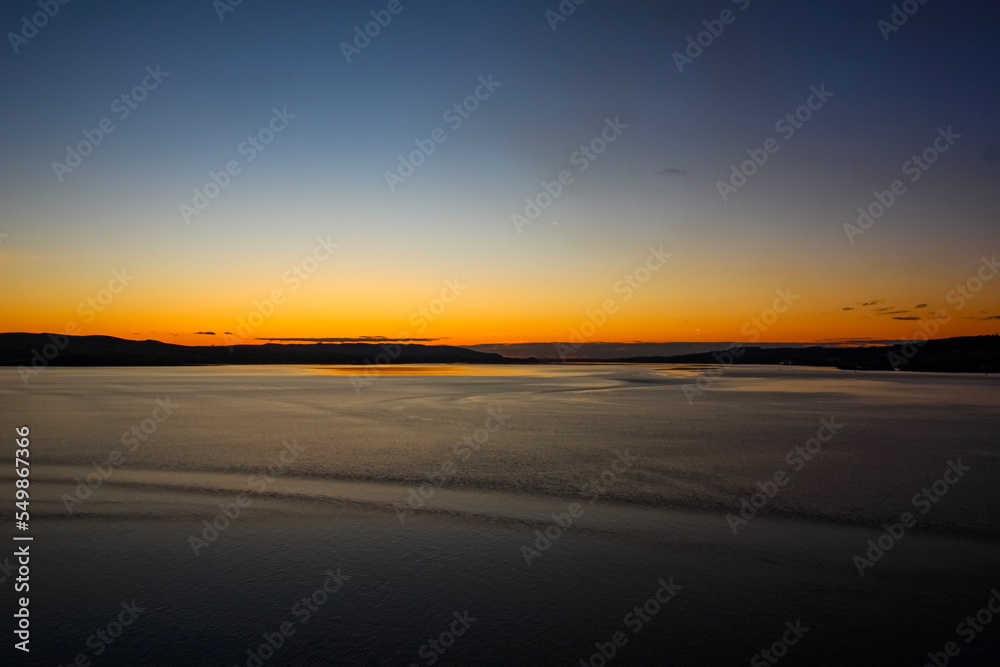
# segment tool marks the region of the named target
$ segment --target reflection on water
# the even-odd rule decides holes
[[[1000,515],[992,485],[1000,473],[996,425],[1000,420],[1000,386],[996,377],[901,373],[857,373],[827,369],[731,366],[717,369],[697,386],[699,366],[599,364],[549,365],[428,365],[378,367],[359,392],[355,374],[372,369],[350,365],[141,368],[47,368],[25,392],[15,369],[0,369],[5,425],[29,425],[40,443],[32,452],[33,474],[43,477],[48,467],[75,467],[83,477],[126,445],[124,468],[133,471],[251,474],[271,466],[281,453],[283,441],[293,439],[305,449],[281,471],[281,481],[268,490],[293,495],[295,479],[401,485],[400,497],[451,462],[448,488],[580,498],[580,489],[607,468],[617,449],[626,449],[640,458],[634,474],[622,475],[601,499],[637,505],[731,509],[786,466],[786,453],[816,434],[820,419],[835,418],[844,428],[768,506],[770,512],[871,525],[899,516],[899,504],[939,477],[949,459],[960,458],[974,469],[924,521],[929,526],[981,533],[998,532]],[[458,460],[455,447],[481,431],[492,410],[504,415],[503,426]],[[173,415],[136,443],[133,430],[155,415],[158,400],[177,405]]]
[[[492,665],[568,664],[590,655],[622,625],[622,617],[651,596],[661,577],[675,577],[685,590],[615,657],[615,665],[742,665],[795,617],[816,628],[796,650],[808,665],[888,665],[924,655],[954,633],[954,622],[979,608],[993,585],[997,556],[1000,396],[995,378],[728,366],[690,403],[683,392],[707,366],[597,365],[429,365],[384,367],[359,393],[352,382],[364,366],[322,366],[47,369],[25,390],[15,369],[0,369],[0,430],[31,426],[31,511],[41,550],[33,553],[32,626],[32,665],[71,664],[93,633],[116,617],[122,600],[135,600],[148,611],[109,648],[100,665],[262,665],[246,656],[289,617],[291,605],[320,586],[328,569],[342,568],[352,579],[285,642],[266,665],[426,664],[416,652],[457,610],[481,619],[452,649],[447,664]],[[921,520],[917,530],[878,563],[876,573],[860,580],[851,560],[957,458],[970,470]],[[765,512],[734,536],[726,517],[783,469],[792,480],[767,500]],[[844,427],[798,471],[790,469],[785,455],[817,433],[819,420],[832,418]],[[68,515],[64,503],[98,475],[95,464],[109,473]],[[539,544],[544,531],[558,536],[528,568],[522,547]],[[996,651],[977,662],[972,651],[996,647],[986,635],[962,652],[977,664],[997,664]],[[628,472],[611,477],[619,450],[636,459]],[[152,427],[157,401],[170,401],[170,417]],[[585,509],[568,527],[560,517],[574,501]],[[482,430],[492,415],[502,416],[502,427],[489,434]],[[594,502],[582,491],[597,483],[603,488]],[[191,535],[213,538],[194,553]],[[401,520],[397,506],[416,507]]]
[[[530,376],[541,377],[559,375],[566,375],[564,367],[528,364],[499,365],[439,364],[390,364],[388,365],[323,365],[304,367],[310,372],[331,375],[366,376],[378,375],[395,376],[505,376]]]

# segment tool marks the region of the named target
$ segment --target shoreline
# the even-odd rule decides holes
[[[31,377],[47,366],[74,367],[159,367],[201,365],[345,364],[380,368],[406,364],[463,364],[534,365],[568,363],[561,351],[559,362],[547,356],[509,357],[476,349],[493,345],[460,346],[385,340],[358,342],[269,343],[195,346],[173,344],[152,340],[141,341],[97,335],[89,336],[0,332],[0,366],[12,366]],[[791,366],[864,370],[972,373],[1000,373],[1000,334],[917,340],[886,345],[827,347],[807,344],[789,347],[729,343],[723,350],[675,355],[640,355],[588,358],[585,343],[563,344],[575,355],[569,363],[701,363],[725,366],[736,365]],[[549,350],[547,342],[530,346]]]

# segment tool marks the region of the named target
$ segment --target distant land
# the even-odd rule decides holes
[[[106,336],[67,336],[43,333],[0,333],[0,365],[33,367],[58,366],[148,366],[290,364],[422,364],[444,363],[487,364],[560,363],[554,343],[548,346],[552,356],[516,358],[461,346],[393,343],[350,343],[268,344],[224,346],[185,346],[150,340],[136,341]],[[897,370],[933,372],[1000,373],[1000,334],[984,336],[947,338],[915,343],[861,346],[857,347],[808,345],[779,347],[718,344],[715,350],[678,355],[628,356],[614,358],[572,358],[566,362],[611,363],[748,364],[829,367],[851,370]],[[543,349],[532,344],[533,351]]]
[[[621,363],[668,363],[717,364],[721,363],[829,367],[850,370],[897,370],[930,372],[993,373],[1000,372],[1000,334],[982,336],[946,338],[913,343],[858,347],[828,347],[820,346],[768,348],[748,346],[735,348],[727,352],[720,350],[711,352],[662,357],[633,357],[610,360]]]
[[[441,345],[345,343],[277,344],[218,346],[189,346],[165,343],[152,340],[136,341],[107,336],[70,336],[41,333],[0,333],[0,365],[9,366],[135,366],[293,364],[376,364],[453,363],[480,364],[523,363],[523,361],[507,359],[498,354],[481,352],[462,347]]]

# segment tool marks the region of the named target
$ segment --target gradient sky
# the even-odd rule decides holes
[[[553,30],[545,14],[559,2],[402,0],[403,10],[348,64],[340,46],[386,2],[245,0],[220,20],[212,1],[67,3],[15,53],[8,34],[0,51],[0,278],[4,287],[0,331],[62,331],[74,321],[82,333],[216,345],[277,288],[285,300],[251,329],[253,338],[427,337],[462,344],[565,340],[610,298],[617,307],[589,341],[745,341],[746,323],[770,307],[779,288],[801,297],[758,337],[763,342],[910,338],[922,319],[942,309],[950,316],[939,336],[995,333],[1000,327],[1000,280],[989,282],[960,308],[948,295],[999,250],[1000,7],[994,2],[928,2],[885,40],[876,22],[891,17],[891,3],[782,1],[652,2],[588,1]],[[517,231],[510,217],[570,164],[573,152],[599,135],[609,117],[629,126],[530,227]],[[267,125],[276,107],[296,118],[188,225],[177,208],[238,154],[239,144]],[[771,136],[782,148],[725,203],[716,184]],[[898,178],[908,189],[870,229],[850,243],[843,227]],[[438,127],[449,137],[394,193],[383,176]],[[901,166],[949,126],[962,137],[915,183],[902,174]],[[116,127],[61,183],[51,167],[105,117]],[[672,56],[726,8],[736,19],[681,73]],[[774,126],[822,84],[834,95],[787,141]],[[111,101],[132,89],[156,65],[169,74],[123,121],[111,110]],[[651,245],[672,255],[627,302],[615,284],[646,261]],[[456,131],[441,116],[475,91],[481,75],[501,84]],[[314,251],[319,236],[340,245],[297,289],[282,276]],[[99,295],[122,266],[135,278],[92,318],[80,304]],[[22,31],[22,17],[39,12],[37,1],[9,0],[0,10],[3,33]],[[465,286],[454,301],[426,319],[449,279]]]

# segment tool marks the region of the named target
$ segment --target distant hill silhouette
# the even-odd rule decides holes
[[[743,347],[740,356],[734,355],[730,363],[728,355],[721,351],[665,357],[635,357],[613,360],[626,363],[683,363],[716,364],[722,363],[775,365],[782,364],[801,366],[833,367],[851,370],[896,370],[938,372],[960,372],[967,373],[1000,372],[1000,335],[949,338],[932,340],[916,344],[861,347],[827,347],[779,348]]]
[[[445,345],[351,343],[270,344],[226,346],[185,346],[150,340],[135,341],[106,336],[58,336],[54,334],[0,333],[0,366],[143,366],[289,364],[413,364],[426,363],[521,364],[540,363],[535,359],[511,359],[498,354]],[[731,358],[725,350],[676,356],[631,357],[616,359],[577,360],[603,363],[782,364],[864,370],[895,370],[939,372],[1000,373],[1000,335],[930,340],[920,345],[898,345],[859,347],[742,347],[742,354]]]
[[[275,344],[223,346],[185,346],[150,340],[135,341],[106,336],[58,336],[54,334],[0,333],[0,365],[13,366],[51,365],[62,366],[158,366],[220,364],[277,364],[458,363],[479,364],[520,363],[497,354],[480,352],[456,346],[407,344],[391,345],[357,343],[323,344]]]

